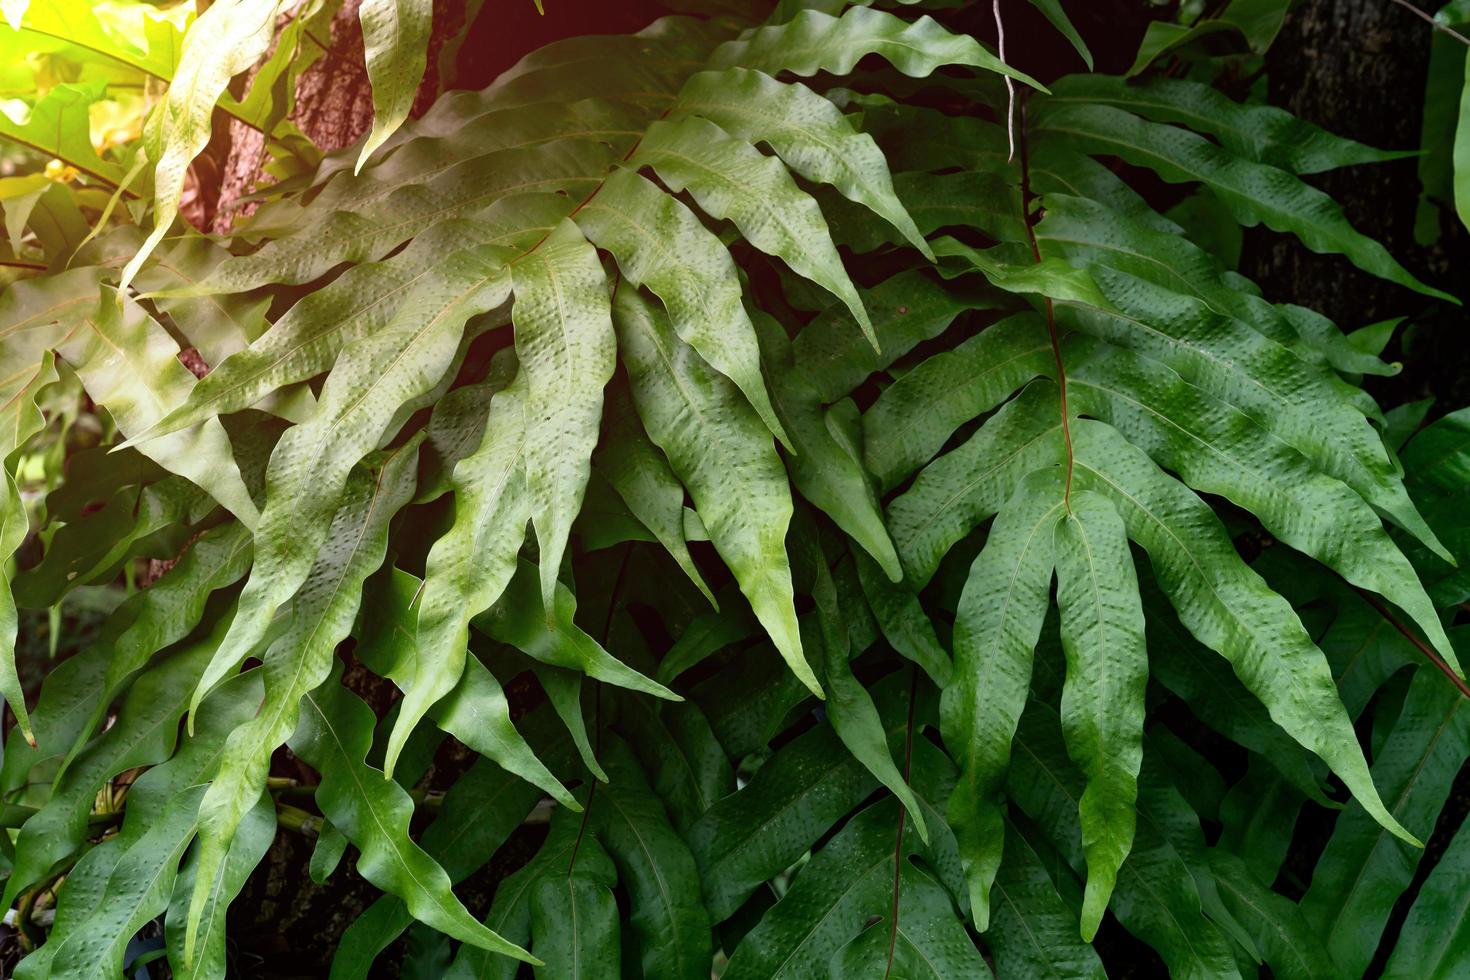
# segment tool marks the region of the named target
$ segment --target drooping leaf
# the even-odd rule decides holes
[[[792,512],[790,493],[768,432],[731,384],[701,363],[692,348],[681,343],[659,311],[633,290],[621,290],[616,300],[615,319],[620,345],[628,367],[635,404],[651,439],[662,449],[690,493],[713,542],[735,576],[753,609],[793,672],[816,694],[821,691],[802,650],[784,541]]]
[[[433,16],[433,4],[424,0],[366,0],[357,8],[362,30],[364,57],[373,97],[373,125],[357,161],[356,172],[408,117],[427,64],[427,51]]]
[[[1100,923],[1118,869],[1132,848],[1138,771],[1142,757],[1143,695],[1147,677],[1147,657],[1143,641],[1144,619],[1122,519],[1106,498],[1084,493],[1072,495],[1054,530],[1058,602],[1067,669],[1061,700],[1061,719],[1069,754],[1088,779],[1080,804],[1080,819],[1088,872],[1082,916],[1082,936],[1090,941]]]
[[[302,699],[301,723],[290,742],[294,751],[323,775],[315,796],[323,812],[361,851],[356,868],[369,881],[402,899],[417,919],[468,944],[537,965],[537,959],[476,921],[452,894],[445,870],[408,837],[408,824],[414,807],[406,791],[364,762],[371,739],[371,711],[340,684],[335,670],[323,686]]]
[[[512,312],[518,358],[526,379],[526,433],[525,480],[540,552],[542,594],[549,618],[563,552],[588,479],[591,453],[597,439],[605,386],[614,370],[616,345],[609,307],[608,284],[596,251],[571,222],[563,222],[544,242],[513,266],[515,301]]]

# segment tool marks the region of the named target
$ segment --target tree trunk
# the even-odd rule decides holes
[[[352,145],[370,129],[373,115],[371,89],[365,69],[362,34],[358,16],[359,0],[344,0],[332,21],[327,52],[297,81],[292,121],[321,151],[328,152]],[[208,228],[217,233],[227,233],[236,217],[252,212],[252,205],[236,203],[260,185],[267,160],[263,134],[233,119],[223,129],[227,136],[215,154],[220,160],[218,202],[209,212]],[[450,73],[439,70],[439,57],[447,41],[462,32],[467,14],[467,0],[435,0],[433,28],[428,47],[428,70],[418,89],[413,115],[421,114],[440,93],[442,79]]]
[[[1418,148],[1432,27],[1389,0],[1297,0],[1267,58],[1270,102],[1338,134],[1384,149]],[[1468,347],[1458,338],[1458,310],[1357,270],[1342,257],[1313,254],[1292,239],[1258,228],[1249,232],[1242,270],[1260,283],[1269,299],[1306,305],[1331,317],[1346,331],[1390,317],[1409,315],[1408,340],[1403,329],[1386,356],[1394,359],[1412,347],[1405,374],[1393,379],[1368,379],[1369,390],[1388,406],[1434,394],[1442,411],[1470,404]],[[1420,186],[1415,158],[1338,170],[1310,179],[1341,203],[1352,225],[1378,240],[1418,278],[1452,292],[1462,287],[1453,270],[1467,268],[1467,235],[1453,214],[1446,216],[1442,240],[1426,248],[1415,241],[1414,226]]]

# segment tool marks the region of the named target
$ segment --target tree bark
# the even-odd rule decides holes
[[[1270,102],[1333,132],[1383,149],[1415,149],[1419,146],[1431,27],[1390,0],[1297,0],[1267,58]],[[1441,411],[1470,403],[1466,346],[1451,335],[1460,317],[1455,308],[1361,272],[1341,257],[1316,255],[1289,238],[1258,228],[1249,233],[1241,270],[1261,284],[1269,299],[1308,306],[1329,316],[1347,331],[1390,317],[1409,316],[1414,329],[1405,347],[1402,331],[1386,356],[1403,359],[1406,368],[1399,378],[1368,380],[1368,387],[1387,407],[1433,394],[1441,401]],[[1355,228],[1376,239],[1420,279],[1452,292],[1461,289],[1453,270],[1466,268],[1467,244],[1465,230],[1451,214],[1442,223],[1445,230],[1440,242],[1424,247],[1415,241],[1414,228],[1419,189],[1415,158],[1332,171],[1309,179],[1339,202]]]
[[[297,80],[292,121],[321,151],[328,152],[352,145],[370,129],[373,115],[371,88],[366,72],[361,28],[358,17],[359,0],[344,0],[332,21],[326,53]],[[261,185],[267,160],[264,135],[240,122],[229,120],[219,165],[219,191],[217,204],[209,210],[209,230],[226,234],[237,217],[251,213],[253,205],[236,203]],[[444,73],[438,69],[439,56],[448,40],[459,34],[465,26],[468,0],[435,0],[433,28],[428,47],[428,68],[417,93],[413,115],[419,115],[439,96]]]

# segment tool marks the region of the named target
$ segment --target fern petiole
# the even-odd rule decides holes
[[[907,814],[906,808],[900,805],[899,809],[894,851],[894,872],[890,921],[890,931],[884,980],[891,975],[899,926],[902,871],[904,856],[903,840],[906,827],[905,822]],[[917,692],[917,664],[909,663],[910,678],[905,735],[905,753],[903,775],[905,784],[909,784],[911,780],[914,717]]]
[[[1064,491],[1064,502],[1070,514],[1070,496],[1073,479],[1074,450],[1070,429],[1067,395],[1067,379],[1059,342],[1053,300],[1049,296],[1044,299],[1045,315],[1050,343],[1054,357],[1059,397],[1060,418],[1066,457],[1066,477]],[[1021,170],[1021,215],[1034,261],[1039,265],[1043,261],[1032,220],[1030,208],[1033,197],[1030,184],[1029,153],[1027,134],[1027,99],[1023,96],[1019,103],[1020,121],[1016,138],[1019,145]]]
[[[1423,656],[1452,683],[1463,697],[1470,699],[1470,687],[1463,678],[1458,675],[1434,649],[1399,620],[1387,606],[1375,595],[1363,589],[1355,587],[1357,591],[1371,607],[1408,639]]]

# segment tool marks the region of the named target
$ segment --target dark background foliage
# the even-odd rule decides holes
[[[1297,0],[1266,62],[1270,101],[1336,133],[1382,148],[1417,146],[1429,47],[1429,26],[1389,0]],[[1464,311],[1357,271],[1342,257],[1314,254],[1294,241],[1259,227],[1246,232],[1240,270],[1263,286],[1267,298],[1319,308],[1348,330],[1391,316],[1409,317],[1385,356],[1404,365],[1393,378],[1369,378],[1365,386],[1385,408],[1433,397],[1430,418],[1470,402],[1470,347],[1462,338]],[[238,964],[255,977],[325,976],[340,933],[379,894],[346,865],[324,885],[313,884],[303,873],[313,847],[310,838],[283,830],[231,911],[230,932]],[[440,0],[419,111],[444,88],[481,88],[528,52],[562,36],[633,32],[663,13],[700,5],[639,0],[547,0],[544,16],[527,0]],[[1414,226],[1419,187],[1413,158],[1341,170],[1309,179],[1340,201],[1353,225],[1382,242],[1417,276],[1444,289],[1462,293],[1470,257],[1470,236],[1457,221],[1445,221],[1445,234],[1431,247],[1415,242]],[[314,141],[328,149],[351,144],[371,123],[371,106],[353,0],[347,2],[333,24],[331,53],[300,83],[298,123]],[[205,158],[196,164],[200,185],[220,188],[187,215],[200,227],[221,231],[260,175],[261,149],[241,127],[219,126]],[[1121,73],[1128,68],[1151,16],[1166,16],[1170,6],[1150,8],[1134,0],[1092,0],[1068,8],[1093,50],[1099,71]],[[1074,51],[1028,3],[1006,0],[1008,56],[1016,66],[1044,81],[1079,68]],[[472,911],[484,910],[498,881],[536,851],[545,829],[528,825],[458,892]],[[1396,907],[1385,937],[1394,936],[1421,882],[1470,809],[1470,772],[1463,772],[1431,838],[1416,881]],[[1097,945],[1109,964],[1133,963],[1132,977],[1162,976],[1165,969],[1155,954],[1111,921],[1098,936]],[[1284,880],[1305,879],[1331,828],[1332,812],[1309,806],[1298,827]],[[381,712],[393,698],[389,683],[359,668],[349,669],[345,683]],[[448,786],[472,758],[451,739],[437,756],[427,784]],[[1227,773],[1238,750],[1194,721],[1194,743]],[[994,42],[991,3],[975,2],[962,11],[954,25]],[[37,685],[47,664],[44,642],[20,649],[23,675]],[[1162,211],[1174,190],[1130,170],[1130,180]],[[378,962],[383,975],[395,974],[406,940],[400,940]],[[87,638],[88,623],[68,624],[63,656]],[[510,688],[513,708],[527,711],[531,690]]]

